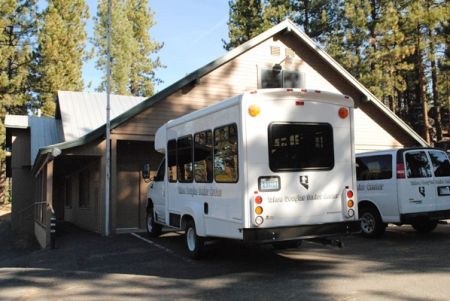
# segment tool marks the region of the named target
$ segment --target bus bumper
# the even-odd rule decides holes
[[[361,232],[360,224],[360,220],[352,221],[312,225],[304,225],[284,227],[266,228],[243,228],[243,240],[250,243],[270,243],[279,241],[294,240],[309,239],[321,237],[327,237],[354,234]]]

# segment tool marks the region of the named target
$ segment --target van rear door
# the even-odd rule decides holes
[[[450,162],[448,157],[446,153],[442,151],[438,150],[430,150],[428,151],[432,164],[434,180],[433,189],[436,194],[436,211],[445,210],[450,210]]]
[[[404,152],[403,156],[405,165],[405,170],[406,174],[404,179],[398,179],[398,189],[400,202],[401,213],[411,213],[436,211],[436,205],[435,200],[436,194],[433,185],[433,179],[430,161],[425,150],[410,150]]]

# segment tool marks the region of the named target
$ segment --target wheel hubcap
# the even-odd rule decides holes
[[[186,234],[187,244],[189,251],[193,252],[195,249],[195,234],[194,229],[190,227],[188,229]]]
[[[362,230],[366,233],[371,233],[374,231],[375,227],[375,219],[372,215],[368,213],[364,213],[361,217],[361,226]]]

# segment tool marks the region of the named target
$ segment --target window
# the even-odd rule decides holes
[[[153,180],[157,182],[164,181],[165,171],[165,160],[164,158],[161,162],[156,175]]]
[[[238,180],[238,145],[237,128],[236,124],[221,127],[214,130],[214,173],[215,181],[221,183],[236,183]]]
[[[356,159],[357,166],[356,168],[357,176],[357,180],[375,180],[392,179],[392,155],[378,155],[375,156],[360,157]]]
[[[429,155],[430,155],[433,167],[434,175],[436,177],[450,177],[450,162],[448,156],[444,152],[440,151],[429,151]]]
[[[192,182],[193,178],[192,150],[192,136],[190,135],[185,137],[177,139],[177,173],[178,181],[183,183]]]
[[[331,170],[334,166],[333,132],[330,124],[322,123],[271,123],[268,130],[269,160],[270,169],[275,172],[282,171],[321,170]]]
[[[198,133],[194,135],[194,177],[196,182],[203,183],[211,183],[213,180],[213,170],[212,168],[213,162],[212,131],[209,130]]]
[[[282,70],[274,69],[262,69],[260,72],[260,83],[258,88],[300,88],[302,85],[302,73],[295,71]]]
[[[176,148],[176,144],[177,144],[175,139],[168,141],[167,151],[168,169],[168,178],[169,182],[176,182],[177,180],[177,173]]]
[[[64,194],[65,192],[65,197],[64,201],[65,203],[65,207],[69,207],[68,208],[72,207],[72,184],[71,179],[70,177],[66,177],[65,180],[65,184],[64,188],[65,188]]]
[[[431,177],[431,170],[430,163],[424,151],[419,151],[415,152],[409,152],[405,153],[406,169],[408,178],[418,178]]]
[[[89,170],[85,170],[79,173],[79,208],[87,208],[89,207],[90,185],[90,175]]]

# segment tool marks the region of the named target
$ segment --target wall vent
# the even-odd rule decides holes
[[[272,56],[280,56],[280,51],[281,53],[280,47],[276,46],[270,46],[270,51]]]
[[[295,57],[295,51],[294,53],[293,49],[289,48],[287,48],[286,47],[285,52],[286,57],[292,58]]]

